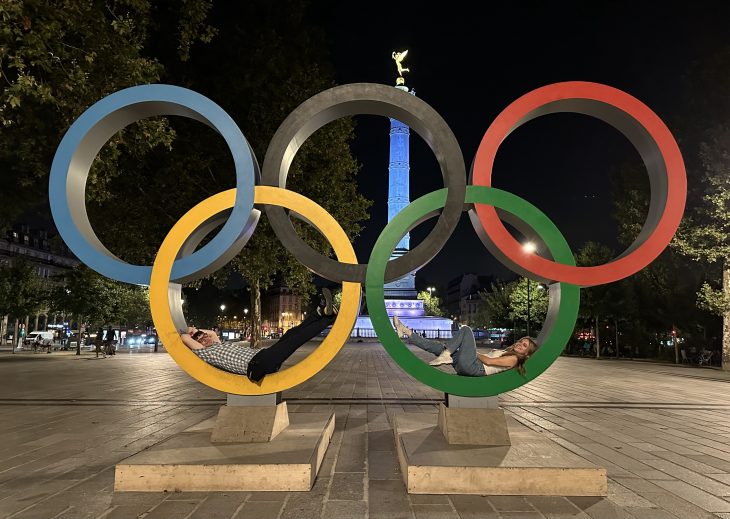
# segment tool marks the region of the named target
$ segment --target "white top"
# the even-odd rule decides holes
[[[490,375],[498,373],[506,370],[510,368],[500,366],[492,366],[484,364],[485,375]],[[487,357],[493,358],[497,358],[502,356],[506,352],[503,350],[495,349],[491,349],[484,353]]]

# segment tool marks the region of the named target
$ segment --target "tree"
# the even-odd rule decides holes
[[[592,322],[596,339],[596,356],[600,357],[601,346],[600,339],[600,328],[599,323],[601,318],[606,318],[613,315],[615,308],[611,292],[615,288],[610,284],[589,287],[582,289],[579,315],[586,320]],[[593,266],[607,263],[612,260],[614,254],[612,250],[606,246],[595,242],[588,242],[576,253],[576,265],[581,266]]]
[[[719,125],[706,131],[706,140],[700,145],[700,158],[704,173],[702,204],[696,207],[684,221],[674,242],[675,246],[684,254],[696,261],[703,261],[720,267],[721,275],[719,280],[713,279],[703,283],[697,295],[697,302],[699,307],[723,318],[722,347],[722,368],[730,371],[730,127]]]
[[[484,323],[487,328],[498,327],[509,328],[513,328],[513,320],[511,316],[511,294],[515,286],[515,283],[506,283],[502,281],[492,282],[489,289],[480,291],[479,293],[482,303],[476,317],[477,322]]]
[[[238,17],[241,21],[236,30],[221,34],[210,45],[193,50],[188,67],[199,72],[189,72],[181,76],[184,83],[218,101],[240,126],[258,157],[264,157],[269,141],[280,124],[296,106],[310,97],[334,85],[333,74],[328,68],[321,30],[311,21],[303,22],[308,13],[301,3],[291,1],[274,4],[262,0],[240,4],[219,4],[213,17]],[[359,167],[350,152],[349,143],[355,134],[352,119],[342,119],[330,123],[313,134],[299,150],[289,172],[287,188],[303,194],[318,203],[334,216],[353,241],[361,229],[360,222],[366,219],[370,202],[357,192],[355,178]],[[240,255],[215,276],[219,285],[225,284],[231,272],[238,272],[249,285],[251,297],[252,344],[260,338],[261,294],[278,275],[296,292],[306,297],[314,291],[311,274],[283,248],[271,229],[263,214],[255,233]],[[180,130],[177,135],[185,143],[184,170],[206,172],[202,180],[192,177],[189,185],[175,187],[182,200],[219,191],[233,183],[228,151],[213,132],[202,134],[197,126],[193,131]],[[297,232],[318,251],[331,254],[330,247],[319,233],[308,225],[294,221]],[[180,208],[173,207],[157,221],[166,221],[169,215],[175,216]],[[172,179],[181,166],[173,161],[168,166]],[[213,69],[209,65],[213,59],[221,65]],[[246,72],[231,75],[230,70]]]
[[[11,315],[15,316],[14,341],[18,339],[19,318],[38,311],[47,303],[49,296],[47,286],[38,275],[36,267],[33,263],[22,259],[17,259],[10,265],[4,264],[0,269],[0,316]]]
[[[540,284],[527,278],[520,278],[514,282],[509,294],[510,308],[510,318],[520,322],[528,322],[528,297],[529,299],[529,320],[531,329],[530,334],[539,327],[541,327],[547,313],[548,297],[547,290]],[[529,297],[528,294],[528,282],[529,284]]]
[[[730,371],[730,307],[727,303],[730,299],[730,239],[727,234],[730,229],[730,155],[730,131],[727,122],[730,117],[730,101],[726,94],[730,84],[730,45],[724,44],[719,46],[710,54],[693,64],[684,76],[684,95],[689,105],[676,122],[681,131],[682,150],[687,163],[688,181],[688,204],[682,224],[672,244],[674,249],[693,261],[692,270],[704,274],[704,279],[696,294],[696,302],[699,308],[709,312],[721,321],[721,348],[722,368]]]
[[[153,8],[150,1],[77,2],[65,0],[10,0],[0,4],[0,80],[3,86],[0,96],[0,167],[3,172],[4,188],[0,193],[0,222],[13,222],[24,210],[44,204],[41,194],[47,192],[47,180],[52,158],[63,134],[71,123],[90,105],[106,95],[126,87],[160,81],[163,70],[158,60],[145,54],[144,49],[151,28],[155,26],[154,14],[178,20],[178,52],[184,58],[195,41],[211,39],[212,29],[204,22],[210,0],[190,0],[166,9]],[[118,168],[120,155],[126,154],[139,157],[158,147],[169,148],[175,135],[166,120],[157,118],[144,120],[115,135],[101,151],[94,163],[88,184],[89,197],[100,201],[110,198],[108,182],[125,171]]]
[[[303,19],[309,14],[299,1],[272,3],[261,0],[242,3],[219,3],[211,13],[209,0],[187,0],[158,6],[144,0],[107,3],[43,2],[10,2],[0,6],[0,73],[6,82],[0,101],[0,165],[9,175],[0,199],[0,221],[10,221],[45,190],[51,159],[63,132],[84,109],[107,94],[131,85],[162,81],[192,88],[219,103],[238,123],[259,158],[263,157],[271,136],[289,112],[308,97],[334,85],[324,49],[323,31]],[[194,204],[210,195],[235,185],[230,153],[220,136],[199,123],[181,118],[148,118],[116,134],[102,149],[93,166],[87,185],[87,208],[92,226],[104,245],[118,257],[131,263],[152,264],[158,245],[173,224]],[[345,118],[320,129],[300,150],[290,172],[288,187],[308,196],[330,211],[354,240],[370,204],[356,192],[354,177],[359,167],[348,150],[354,123]],[[311,276],[279,245],[264,217],[242,255],[216,277],[224,283],[228,273],[239,270],[252,289],[252,321],[260,325],[260,292],[280,273],[293,288],[304,294],[312,291]],[[297,223],[298,231],[321,251],[330,249],[316,231]],[[212,26],[231,20],[227,31],[216,36]],[[177,42],[167,35],[179,34]]]
[[[695,293],[707,271],[702,264],[700,268],[678,253],[676,237],[668,248],[647,266],[628,278],[606,285],[586,288],[582,291],[581,318],[593,320],[600,344],[599,320],[612,322],[616,331],[617,355],[620,349],[618,328],[620,321],[625,344],[633,345],[632,351],[639,349],[645,354],[663,355],[662,341],[669,338],[671,330],[681,330],[684,340],[696,340],[697,332],[706,333],[708,316],[694,305]],[[614,202],[613,217],[618,224],[619,242],[628,248],[639,234],[648,214],[649,206],[649,182],[643,165],[631,162],[623,164],[611,173],[611,185]],[[578,252],[578,263],[582,266],[604,264],[614,259],[614,253],[602,245],[592,244]],[[678,341],[674,341],[674,361],[679,362],[680,350]],[[653,342],[658,350],[643,349]]]
[[[54,310],[68,313],[74,315],[79,325],[79,337],[76,354],[80,355],[82,328],[85,324],[92,326],[101,326],[115,322],[119,319],[139,312],[139,306],[144,299],[145,292],[138,288],[130,287],[101,275],[82,265],[65,274],[63,283],[59,283],[52,291],[51,298],[51,305]],[[135,303],[133,294],[138,294],[142,296]]]
[[[440,300],[437,296],[433,296],[430,292],[426,291],[422,291],[417,293],[417,299],[423,300],[424,304],[424,308],[427,315],[432,316],[443,316],[444,312],[441,306]]]

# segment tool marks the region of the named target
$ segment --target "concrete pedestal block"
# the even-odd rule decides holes
[[[502,409],[479,408],[450,408],[441,403],[439,406],[438,425],[448,444],[459,445],[506,446],[511,445],[505,414]]]
[[[236,443],[267,442],[272,440],[289,425],[289,417],[286,402],[282,402],[276,405],[249,407],[225,405],[220,408],[211,437],[211,443]]]
[[[334,413],[292,413],[289,417],[290,425],[269,442],[239,443],[211,443],[211,436],[215,418],[209,419],[118,463],[115,472],[115,491],[144,491],[151,492],[170,491],[309,491],[312,487],[333,433],[335,421]]]
[[[607,496],[607,480],[606,469],[598,467],[539,434],[534,432],[512,419],[506,420],[512,444],[508,446],[482,446],[449,444],[437,424],[434,415],[409,413],[394,415],[394,429],[397,455],[407,491],[413,494],[464,494],[532,496]]]

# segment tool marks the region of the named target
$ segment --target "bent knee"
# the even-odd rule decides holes
[[[463,334],[470,334],[471,336],[475,336],[471,327],[467,325],[464,325],[460,327],[459,332]]]

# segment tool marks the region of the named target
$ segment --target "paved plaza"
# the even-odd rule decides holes
[[[391,419],[394,413],[433,413],[444,396],[403,374],[378,343],[351,343],[316,377],[284,394],[292,413],[332,410],[336,413],[336,431],[313,490],[305,493],[235,492],[205,493],[113,493],[114,464],[215,414],[225,396],[189,378],[166,353],[124,354],[100,360],[90,354],[0,354],[0,517],[17,519],[176,518],[203,519],[424,518],[595,518],[730,518],[730,403],[726,402],[730,376],[715,370],[626,361],[561,358],[539,379],[499,399],[509,416],[609,471],[608,498],[407,495],[396,463]],[[307,344],[291,361],[301,358],[312,346]]]

